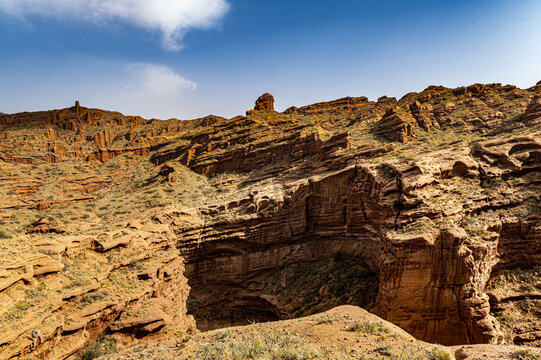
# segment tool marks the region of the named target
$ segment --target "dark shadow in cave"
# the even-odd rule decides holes
[[[277,269],[270,269],[252,276],[241,283],[219,283],[202,279],[189,279],[192,288],[188,302],[188,313],[194,316],[199,330],[204,331],[233,326],[244,325],[255,322],[262,322],[301,317],[323,312],[337,306],[348,304],[362,307],[369,310],[373,308],[377,295],[379,283],[378,274],[370,269],[367,265],[358,259],[343,252],[336,252],[331,256],[317,261],[297,263],[289,263]],[[244,276],[238,274],[239,279]]]

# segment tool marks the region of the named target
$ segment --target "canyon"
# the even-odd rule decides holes
[[[527,89],[498,84],[479,84],[451,89],[436,85],[399,99],[351,97],[275,112],[273,96],[265,93],[245,115],[227,119],[213,115],[193,120],[157,120],[83,107],[78,102],[71,108],[29,113],[0,115],[0,358],[76,359],[88,345],[105,337],[114,338],[120,348],[256,322],[287,321],[337,308],[361,317],[351,307],[360,306],[384,320],[405,338],[451,346],[479,344],[541,347],[541,82]],[[458,348],[448,347],[458,359]]]

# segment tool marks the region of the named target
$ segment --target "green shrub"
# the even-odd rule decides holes
[[[82,302],[86,304],[90,304],[97,301],[102,300],[109,296],[109,292],[107,291],[102,291],[98,292],[85,295],[82,299]]]
[[[379,345],[376,347],[376,351],[385,356],[392,356],[393,354],[391,345]]]
[[[25,311],[29,309],[32,305],[28,303],[24,302],[20,303],[19,302],[16,306],[16,309],[21,311]]]
[[[333,324],[336,319],[331,317],[323,317],[316,319],[315,324],[315,325],[326,324]]]
[[[92,360],[112,353],[116,351],[117,345],[117,340],[113,338],[107,337],[101,337],[93,343],[89,344],[83,349],[81,354],[76,358],[79,360]]]
[[[372,322],[366,321],[361,323],[357,322],[351,325],[346,329],[349,331],[357,331],[359,332],[371,334],[378,335],[386,334],[390,332],[390,329],[389,329],[382,324],[377,322]]]
[[[2,227],[0,227],[0,239],[8,239],[12,237],[10,233]]]
[[[449,352],[443,349],[437,347],[433,349],[432,350],[430,354],[430,360],[452,360],[453,358]]]
[[[522,357],[522,359],[527,360],[541,360],[541,350],[539,350],[531,348],[528,348],[520,350],[516,353],[517,357]]]

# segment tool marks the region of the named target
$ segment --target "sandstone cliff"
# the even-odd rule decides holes
[[[272,96],[265,94],[247,115],[226,119],[214,116],[193,120],[149,120],[81,106],[59,110],[0,116],[0,319],[0,359],[33,356],[55,359],[73,358],[86,345],[103,335],[117,339],[120,346],[206,329],[308,315],[345,304],[361,305],[419,339],[449,345],[487,343],[541,344],[539,268],[541,264],[541,141],[540,84],[526,90],[500,84],[476,85],[454,89],[433,86],[398,100],[384,97],[375,102],[364,98],[348,98],[275,112]]]

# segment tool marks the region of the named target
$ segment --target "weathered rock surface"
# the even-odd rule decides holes
[[[267,110],[274,111],[274,98],[271,94],[267,93],[265,93],[257,99],[254,109],[255,110]]]
[[[414,135],[412,125],[407,121],[398,113],[394,109],[389,109],[382,119],[376,123],[375,128],[375,132],[380,135],[384,138],[391,141],[395,141],[404,143],[410,138]]]
[[[419,93],[409,93],[401,99],[382,97],[376,103],[365,98],[348,98],[275,112],[272,99],[264,95],[247,115],[228,119],[211,116],[202,119],[157,121],[78,106],[61,110],[0,116],[0,332],[0,358],[10,359],[34,356],[53,359],[74,358],[83,347],[103,334],[116,338],[121,346],[193,331],[196,323],[202,329],[289,318],[346,304],[359,304],[422,340],[450,345],[502,342],[538,346],[540,341],[538,268],[541,264],[541,159],[540,86],[524,89],[499,84],[475,85],[454,89],[432,86]]]

